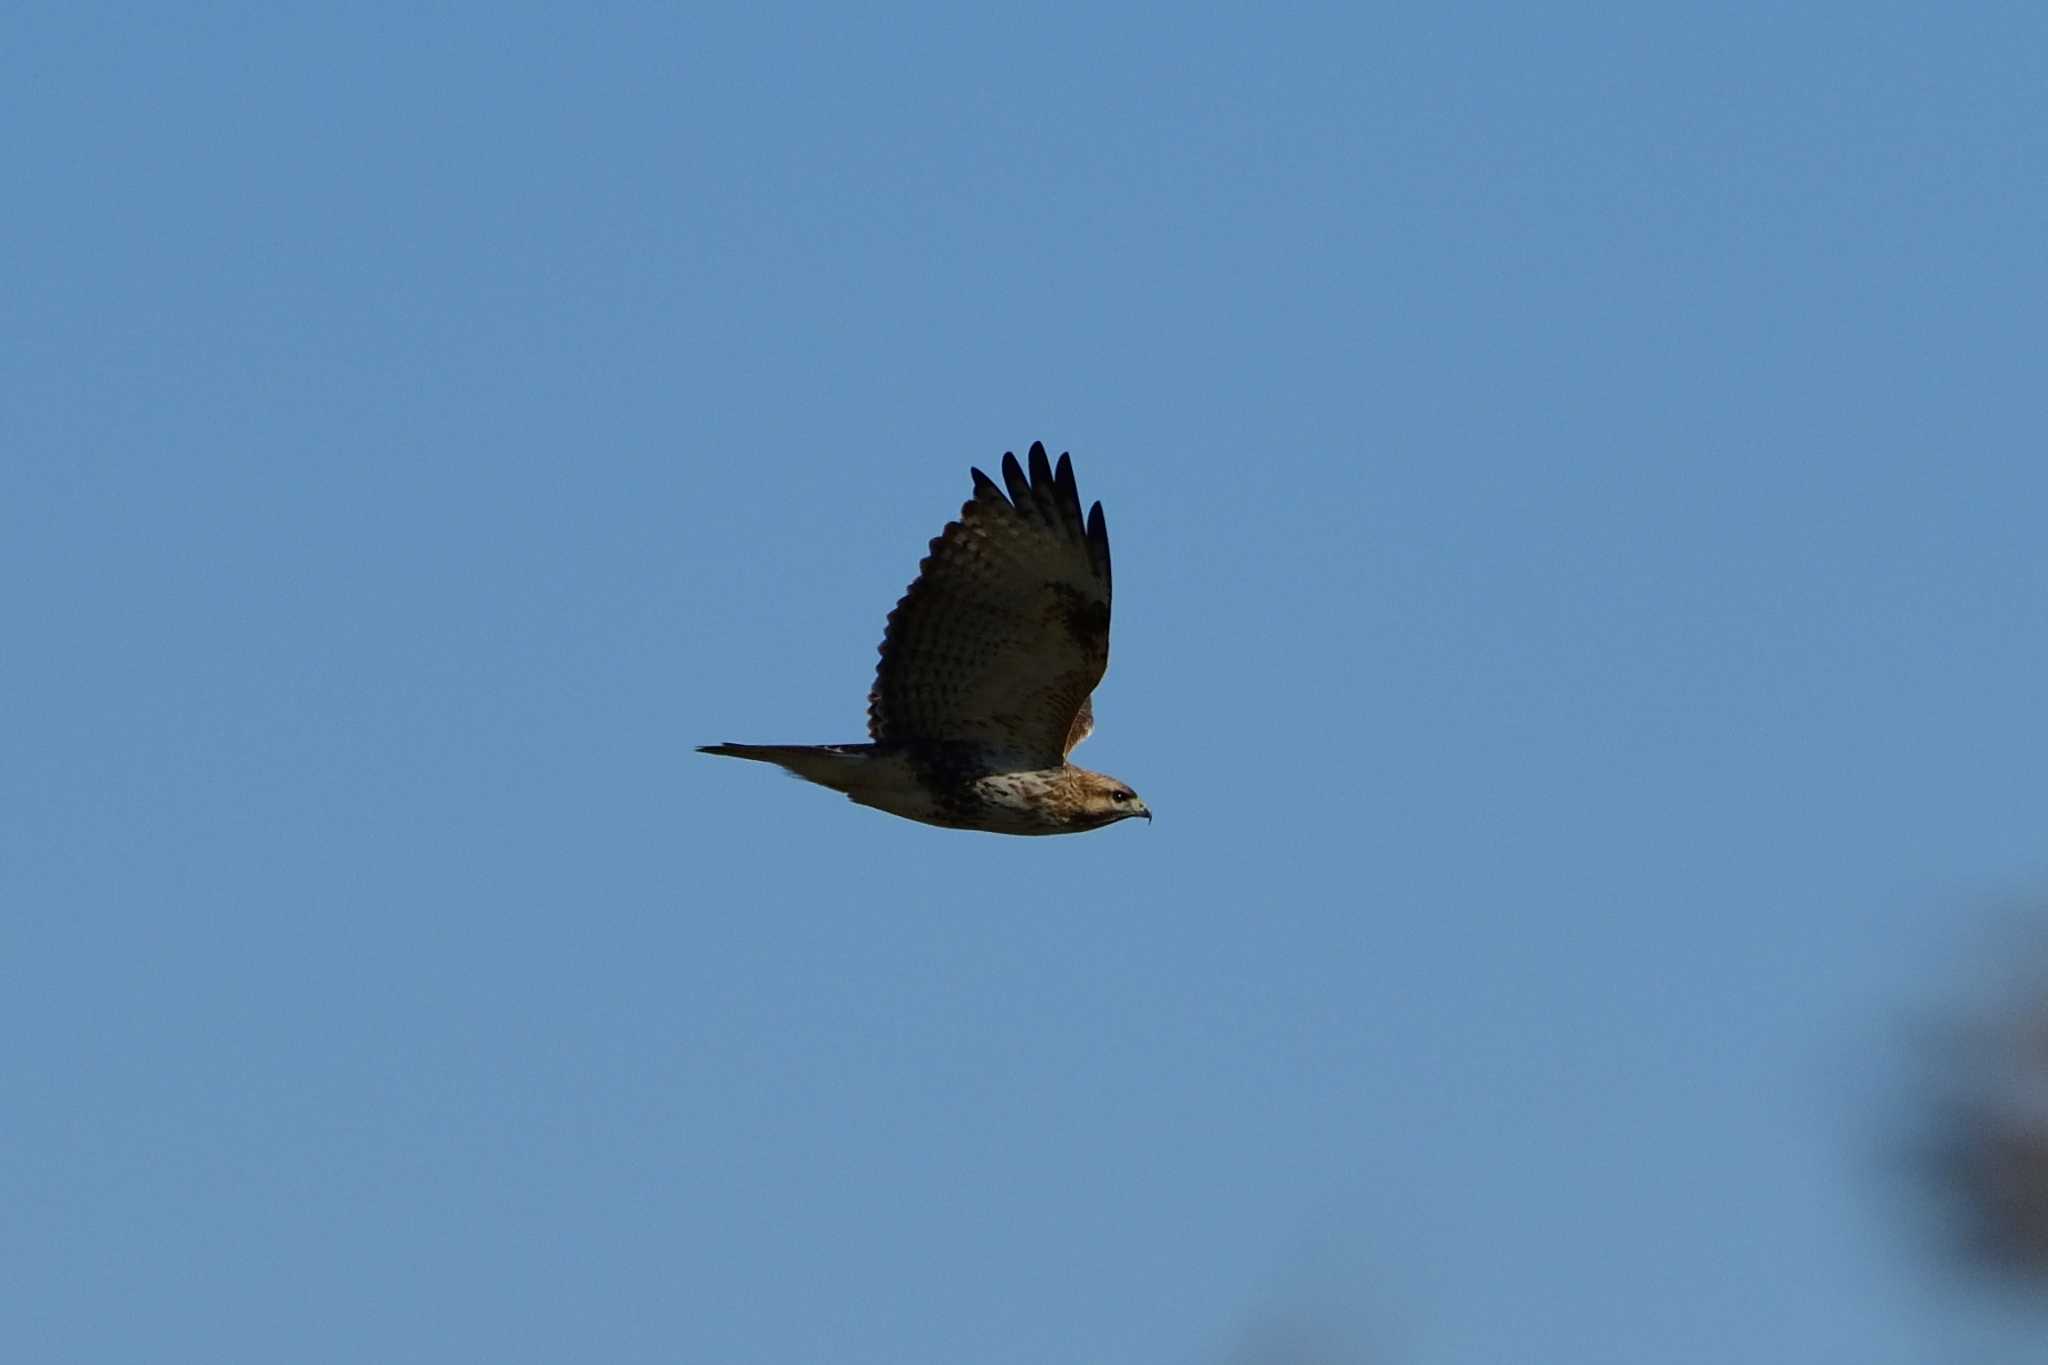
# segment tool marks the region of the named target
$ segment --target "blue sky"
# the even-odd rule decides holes
[[[509,6],[21,6],[0,23],[0,111],[11,147],[0,351],[0,967],[0,1193],[8,1359],[1002,1362],[1688,1362],[2025,1358],[2041,1320],[1945,1291],[1881,1174],[1900,1017],[1979,952],[1984,905],[2043,885],[2044,321],[2048,255],[2048,21],[2035,6],[895,10]],[[979,466],[1037,439],[1073,454],[1083,496],[1106,504],[1119,573],[1114,655],[1084,759],[1133,783],[1159,819],[1068,840],[1003,840],[898,822],[692,745],[857,740],[881,621]]]

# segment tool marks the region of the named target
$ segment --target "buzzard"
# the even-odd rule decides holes
[[[1098,502],[1084,520],[1069,456],[1053,467],[1042,444],[1031,445],[1027,471],[1010,452],[1002,458],[1005,491],[979,469],[972,469],[974,495],[934,541],[917,577],[888,618],[869,704],[869,743],[824,746],[723,744],[700,747],[700,752],[775,763],[797,777],[843,792],[854,802],[935,826],[1020,835],[1079,833],[1150,812],[1126,783],[1070,764],[1067,756],[1093,729],[1091,693],[1106,671],[1111,613],[1111,560],[1105,522]]]

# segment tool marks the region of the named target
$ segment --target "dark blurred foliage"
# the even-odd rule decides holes
[[[2017,1028],[1976,1030],[1956,1043],[1957,1063],[1932,1116],[1922,1151],[1926,1173],[1949,1206],[1955,1246],[1970,1264],[2004,1275],[2048,1283],[2048,997]]]
[[[2021,916],[2015,937],[2000,936],[1996,971],[1979,981],[1965,1008],[1954,1010],[1924,1032],[1924,1071],[1911,1093],[1918,1112],[1911,1125],[1910,1149],[1922,1192],[1932,1196],[1940,1249],[1949,1264],[2031,1290],[2048,1288],[2048,907]]]

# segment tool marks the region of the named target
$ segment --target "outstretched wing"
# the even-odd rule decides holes
[[[919,573],[888,619],[869,708],[869,732],[875,740],[934,740],[984,743],[1057,766],[1093,725],[1087,700],[1107,667],[1111,603],[1111,569],[1106,527],[1099,502],[1084,521],[1069,457],[1062,454],[1055,472],[1041,443],[1029,449],[1029,478],[1012,453],[1005,453],[1002,469],[1009,496],[977,468],[973,473],[975,495],[932,543]]]

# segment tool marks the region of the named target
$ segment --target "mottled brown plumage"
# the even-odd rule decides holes
[[[1032,444],[1025,469],[1011,452],[1003,457],[1004,487],[973,469],[974,495],[931,544],[919,573],[888,618],[869,706],[870,744],[834,746],[706,746],[703,752],[775,762],[798,776],[846,793],[853,801],[927,823],[1018,834],[1074,833],[1149,812],[1125,784],[1067,763],[1067,755],[1094,729],[1091,695],[1107,668],[1111,601],[1111,567],[1106,527],[1099,502],[1083,517],[1070,459],[1063,453],[1055,469],[1041,444]]]

